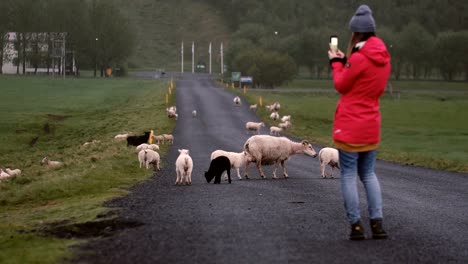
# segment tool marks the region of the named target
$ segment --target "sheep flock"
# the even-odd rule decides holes
[[[270,118],[278,123],[269,127],[269,133],[264,133],[265,122],[248,121],[244,123],[248,134],[253,132],[244,144],[233,150],[223,150],[219,149],[212,151],[207,163],[210,169],[204,174],[208,182],[215,176],[215,183],[219,183],[221,175],[231,183],[230,174],[230,169],[236,169],[238,179],[242,180],[240,169],[244,169],[244,178],[249,179],[249,165],[254,162],[261,178],[266,178],[262,166],[274,165],[272,179],[279,179],[276,172],[280,164],[282,168],[282,177],[289,178],[286,168],[286,162],[292,155],[303,154],[315,158],[318,154],[307,140],[296,142],[280,134],[292,128],[292,119],[290,115],[280,115],[281,105],[277,102],[264,106]],[[118,133],[113,136],[114,142],[126,142],[127,147],[133,146],[138,160],[139,167],[147,170],[151,168],[154,176],[161,168],[161,156],[158,152],[161,145],[166,144],[170,145],[174,144],[174,136],[169,133],[155,133],[153,129],[140,134],[128,131]],[[179,149],[179,155],[175,163],[175,185],[191,185],[194,163],[190,155],[190,149]],[[333,168],[339,168],[338,151],[332,148],[326,147],[318,152],[322,178],[327,178],[326,167],[330,166],[330,178],[333,178]],[[22,172],[20,169],[0,168],[0,181],[21,176]],[[57,169],[65,166],[64,161],[52,160],[45,156],[39,164],[51,169]],[[179,114],[176,106],[166,107],[166,116],[170,119],[178,120]],[[81,145],[81,147],[87,148],[101,144],[101,140],[94,139]],[[233,100],[236,111],[242,106],[241,98],[237,95]],[[258,104],[247,105],[249,111],[257,112]],[[197,111],[192,109],[191,114],[192,118],[197,118]],[[225,166],[228,159],[231,166]]]

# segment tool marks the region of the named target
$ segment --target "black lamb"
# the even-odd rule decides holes
[[[209,170],[205,172],[205,177],[208,183],[215,177],[214,184],[220,184],[221,180],[221,177],[224,171],[227,171],[228,178],[228,182],[231,183],[230,171],[231,167],[230,160],[225,156],[219,156],[211,161],[210,165]]]
[[[144,143],[148,143],[149,138],[150,136],[150,132],[148,131],[149,132],[144,132],[144,135],[136,136],[128,136],[127,139],[127,146],[131,146],[130,145],[134,146],[138,146]]]

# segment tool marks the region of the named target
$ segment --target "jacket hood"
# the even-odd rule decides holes
[[[390,55],[384,43],[380,38],[376,37],[370,37],[365,43],[361,49],[360,48],[360,53],[367,57],[372,62],[377,65],[385,65],[389,63],[390,63]]]

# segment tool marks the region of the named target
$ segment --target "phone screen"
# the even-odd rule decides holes
[[[338,37],[336,36],[331,36],[330,39],[331,48],[335,51],[339,50],[338,49]]]

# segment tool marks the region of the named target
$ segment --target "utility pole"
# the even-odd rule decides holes
[[[212,44],[210,41],[209,46],[209,73],[212,74]]]
[[[63,36],[63,77],[65,80],[66,74],[66,63],[65,65],[66,61],[66,42],[65,44],[66,38],[66,33],[64,33]]]
[[[184,44],[182,40],[181,47],[181,73],[185,72],[184,71]]]
[[[221,42],[220,48],[221,64],[221,74],[224,74],[224,69],[223,54],[223,43]]]
[[[192,42],[192,73],[194,73],[194,55],[195,49],[194,42]]]

